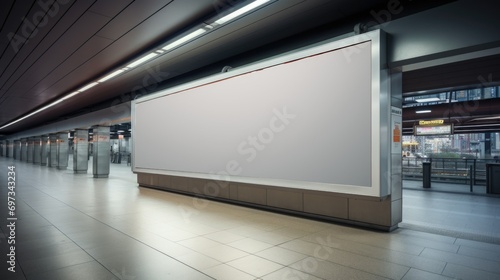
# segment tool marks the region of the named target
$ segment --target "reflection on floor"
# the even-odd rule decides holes
[[[74,175],[70,169],[63,171],[16,161],[16,214],[18,218],[15,231],[16,247],[15,255],[16,273],[7,272],[8,245],[6,188],[8,159],[0,158],[1,199],[0,204],[3,236],[0,240],[1,279],[215,279],[453,279],[500,279],[500,245],[402,228],[390,233],[379,232],[288,216],[149,189],[138,188],[134,176],[126,165],[112,165],[109,179],[93,179],[91,174]],[[480,206],[491,203],[483,201],[483,197],[461,198],[452,203],[453,196],[405,189],[405,223],[435,221],[444,223],[449,219],[456,219],[452,212],[459,211],[476,220],[488,211],[495,210],[489,230],[498,232],[498,209],[482,210]],[[435,206],[440,217],[421,216],[429,204]],[[465,218],[460,222],[464,227],[475,226]]]

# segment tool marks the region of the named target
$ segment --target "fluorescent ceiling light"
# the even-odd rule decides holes
[[[166,51],[174,48],[206,32],[206,30],[202,28],[200,28],[177,40],[169,44],[162,48],[162,49]]]
[[[215,23],[221,25],[225,23],[250,11],[270,1],[271,0],[257,0],[248,5],[245,6],[215,21]]]
[[[16,120],[12,122],[1,127],[0,128],[1,129],[5,128],[14,124],[30,117],[50,107],[54,106],[59,103],[60,103],[64,100],[60,99],[47,105],[31,113]]]
[[[429,113],[432,111],[430,110],[419,110],[421,111],[416,111],[417,114],[424,113]]]
[[[119,70],[118,70],[110,74],[99,80],[97,81],[101,83],[106,81],[124,72],[126,70],[121,69]]]
[[[78,92],[82,92],[87,90],[97,85],[98,83],[99,82],[95,82],[90,84],[89,84],[78,90]]]
[[[66,100],[80,93],[80,91],[77,91],[70,94],[65,96],[60,100]]]
[[[435,97],[431,97],[433,98],[428,98],[416,99],[415,101],[420,103],[427,102],[432,102],[439,101],[442,99]]]
[[[126,66],[126,67],[131,68],[132,68],[136,67],[153,58],[157,56],[158,56],[158,54],[153,52],[141,58]]]
[[[125,132],[123,131],[125,130],[119,130],[116,132],[121,133]]]

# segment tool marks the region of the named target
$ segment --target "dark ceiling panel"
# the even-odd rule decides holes
[[[432,67],[405,72],[403,74],[403,93],[409,94],[421,91],[436,90],[443,89],[458,88],[466,86],[480,86],[485,83],[492,82],[500,82],[500,55],[490,56]]]
[[[87,13],[81,17],[78,22],[74,25],[49,49],[44,54],[35,64],[31,66],[27,72],[23,76],[11,89],[13,91],[25,94],[36,94],[39,92],[31,91],[32,87],[49,75],[51,71],[66,60],[70,56],[75,52],[99,30],[110,18],[105,17],[92,13]]]
[[[87,75],[80,72],[73,79],[69,78],[71,73],[80,66],[83,65],[97,53],[112,43],[112,41],[108,39],[94,36],[69,57],[52,72],[42,81],[35,86],[29,93],[32,92],[36,93],[36,97],[40,99],[50,99],[73,90],[74,85],[85,82],[87,80],[95,76],[95,72],[87,73]],[[32,93],[27,96],[32,97]]]
[[[135,1],[132,0],[100,0],[93,4],[89,11],[92,12],[105,16],[112,18],[114,17],[128,5],[133,2]]]
[[[136,1],[130,5],[118,15],[96,35],[115,40],[119,38],[129,31],[134,28],[142,22],[150,17],[161,9],[169,5],[173,1],[160,1],[149,0],[145,1]],[[160,26],[157,26],[152,28],[155,30]]]
[[[58,13],[54,14],[51,20],[54,20],[57,24],[36,48],[16,71],[15,73],[4,87],[10,90],[10,87],[23,75],[51,48],[58,42],[60,37],[64,35],[73,25],[85,12],[92,3],[89,1],[77,1],[72,4],[67,4],[63,7],[59,6]],[[56,18],[60,16],[64,17],[59,21]],[[70,7],[69,11],[65,12],[67,7]]]
[[[7,22],[7,18],[12,9],[15,2],[15,0],[4,0],[3,3],[3,9],[0,9],[0,34],[1,34],[5,24]]]
[[[14,5],[11,10],[11,5],[9,2],[3,3],[2,1],[2,7],[9,12],[7,20],[4,25],[0,33],[0,38],[6,38],[1,40],[0,41],[0,55],[1,57],[7,48],[11,48],[12,46],[7,38],[10,38],[9,34],[13,35],[19,32],[22,34],[22,30],[20,30],[23,22],[23,19],[30,10],[33,5],[34,7],[35,1],[15,1]],[[9,5],[6,7],[3,5]],[[2,19],[0,22],[4,22]]]
[[[19,51],[14,53],[13,48],[11,54],[6,56],[10,56],[11,60],[5,71],[0,78],[0,85],[5,85],[6,88],[10,85],[5,82],[9,80],[14,81],[13,77],[16,72],[21,73],[20,69],[23,63],[27,61],[30,54],[34,52],[38,46],[44,39],[50,31],[55,25],[59,19],[56,14],[52,13],[52,10],[56,11],[56,7],[54,5],[50,10],[44,11],[40,5],[35,5],[36,9],[32,9],[31,16],[30,18],[39,20],[40,24],[37,26],[36,33],[34,32],[30,38],[22,46]],[[58,6],[59,15],[63,16],[66,11],[71,6],[67,5],[62,6]],[[40,19],[38,16],[45,15]],[[5,68],[0,65],[0,69]]]
[[[28,40],[33,30],[25,28],[27,25],[23,19],[25,18],[29,18],[29,13],[33,11],[32,7],[34,6],[31,2],[17,1],[13,8],[6,24],[0,33],[1,38],[6,38],[0,41],[0,76],[3,76],[5,71],[17,52],[22,48],[25,41]],[[24,4],[17,4],[22,3]]]

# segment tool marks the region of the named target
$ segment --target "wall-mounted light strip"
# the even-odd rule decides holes
[[[197,29],[166,45],[134,61],[126,66],[112,72],[96,81],[86,85],[80,89],[65,96],[60,99],[30,113],[1,127],[0,130],[26,119],[42,111],[54,106],[79,94],[101,83],[103,83],[118,76],[131,69],[157,58],[157,57],[165,54],[169,51],[175,48],[191,41],[210,31],[214,30],[218,27],[227,23],[262,6],[267,3],[276,0],[256,0],[226,15],[208,22],[212,22],[212,24],[203,23],[202,27]]]

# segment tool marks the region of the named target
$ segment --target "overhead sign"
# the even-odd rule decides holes
[[[429,126],[415,126],[414,132],[415,136],[419,136],[438,135],[448,135],[453,134],[453,127],[450,123],[449,125]]]
[[[420,122],[419,120],[419,125],[424,126],[431,126],[442,125],[444,124],[444,120],[421,120]]]

